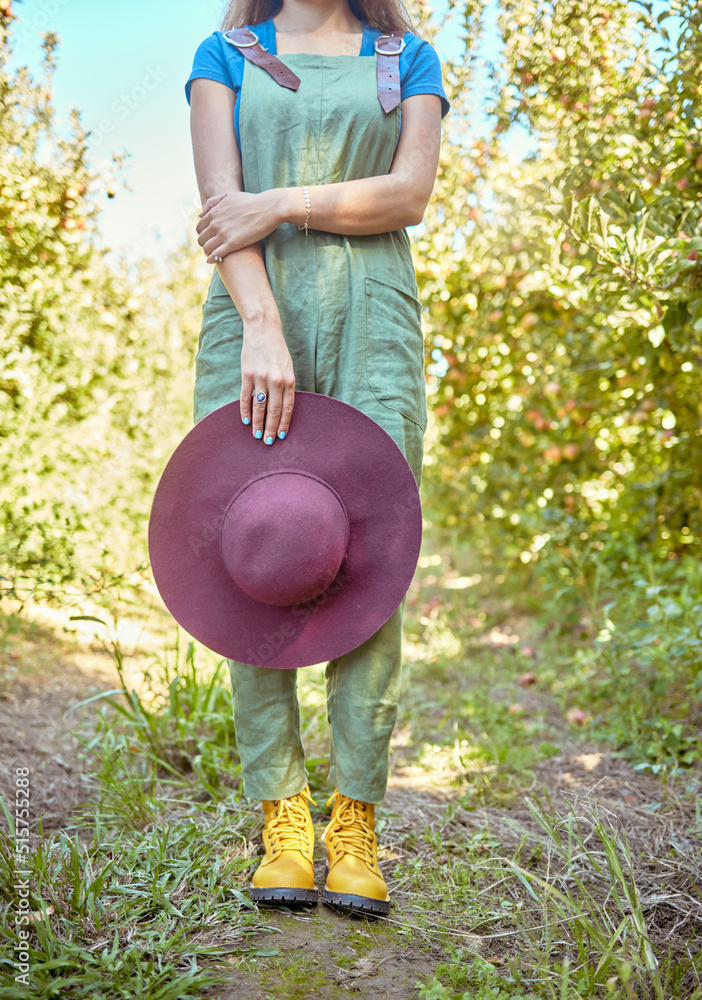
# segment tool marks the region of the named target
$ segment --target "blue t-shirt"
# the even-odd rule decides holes
[[[437,53],[429,43],[409,32],[404,35],[405,47],[399,58],[401,99],[420,94],[437,94],[441,99],[443,119],[450,107],[442,85],[441,65]],[[226,40],[222,32],[216,31],[200,44],[195,54],[192,71],[185,87],[186,98],[190,104],[190,86],[193,79],[205,78],[217,81],[234,90],[238,98],[242,86],[245,58],[238,49]],[[275,26],[271,18],[249,29],[256,33],[262,45],[272,54],[276,54],[276,39]],[[374,42],[383,32],[364,23],[360,56],[375,56]],[[237,140],[240,147],[239,120],[239,101],[237,100],[234,111],[234,127]]]

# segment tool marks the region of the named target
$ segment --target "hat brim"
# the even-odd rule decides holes
[[[407,591],[417,565],[422,535],[421,506],[416,482],[404,455],[386,431],[360,410],[329,396],[297,391],[289,437],[270,446],[263,445],[241,421],[239,402],[230,403],[205,416],[186,436],[170,458],[157,486],[149,522],[149,551],[155,583],[168,610],[190,635],[218,654],[239,662],[274,668],[291,669],[335,659],[364,643],[392,616]],[[328,482],[342,499],[349,519],[350,531],[346,556],[333,583],[322,595],[304,604],[284,608],[259,603],[241,590],[228,575],[220,554],[219,539],[222,518],[233,495],[254,476],[281,469],[307,471]]]

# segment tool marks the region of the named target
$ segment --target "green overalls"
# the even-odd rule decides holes
[[[314,231],[314,191],[309,236],[290,223],[282,225],[265,240],[265,264],[295,371],[296,388],[336,397],[362,410],[380,424],[401,448],[420,483],[426,410],[420,310],[408,236],[404,230],[371,236],[349,237]],[[278,187],[333,183],[389,173],[399,135],[400,107],[386,114],[377,100],[376,57],[295,54],[282,59],[302,81],[297,92],[280,87],[263,69],[246,61],[240,98],[239,121],[245,191],[256,192]],[[376,803],[384,798],[387,783],[389,742],[397,713],[401,666],[401,627],[403,603],[387,623],[360,647],[326,665],[328,715],[331,726],[331,784],[348,797]],[[246,794],[251,798],[275,800],[299,793],[307,783],[296,689],[296,671],[268,669],[229,661],[233,689],[235,726]],[[242,322],[216,269],[204,307],[196,365],[195,420],[240,397],[241,377]],[[285,441],[276,440],[272,447],[285,449]],[[289,434],[296,433],[294,412]]]

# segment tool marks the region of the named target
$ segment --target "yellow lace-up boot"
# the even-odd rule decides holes
[[[321,896],[322,902],[336,909],[379,916],[388,914],[390,910],[387,887],[378,866],[375,828],[374,805],[343,796],[336,790],[327,803],[333,805],[331,819],[324,832],[323,837],[327,847],[327,881]]]
[[[265,852],[264,857],[253,876],[249,896],[258,903],[273,903],[289,905],[316,904],[318,900],[318,893],[315,887],[313,866],[314,830],[308,803],[315,804],[307,785],[301,793],[284,799],[263,802],[265,826],[262,835]]]

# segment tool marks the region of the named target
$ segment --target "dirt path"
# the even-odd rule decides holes
[[[85,801],[86,793],[81,780],[82,767],[77,758],[79,746],[74,734],[95,714],[96,704],[76,709],[80,702],[100,691],[114,687],[115,677],[108,658],[97,649],[65,640],[61,643],[52,629],[30,622],[8,620],[6,624],[0,656],[0,794],[8,801],[14,798],[15,767],[30,766],[32,773],[32,814],[43,817],[44,832],[60,828],[76,806]]]
[[[305,916],[271,912],[270,927],[281,933],[266,936],[262,949],[277,950],[276,957],[236,960],[239,967],[233,974],[231,986],[221,988],[211,994],[223,1000],[272,1000],[272,998],[334,1000],[349,991],[359,998],[408,997],[417,996],[416,983],[429,977],[443,955],[442,948],[419,947],[410,940],[399,938],[393,924],[382,924],[340,916],[322,906]]]

